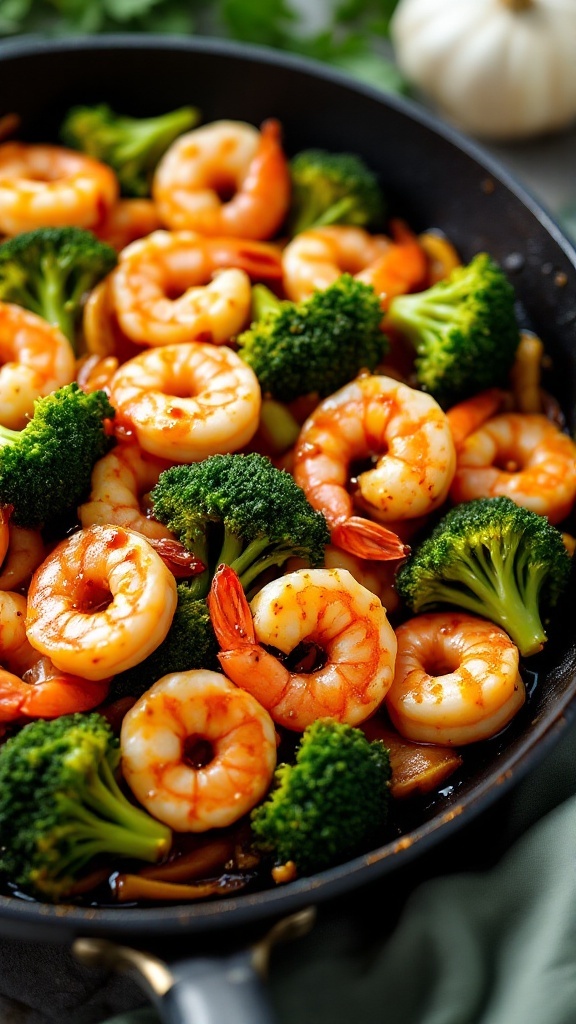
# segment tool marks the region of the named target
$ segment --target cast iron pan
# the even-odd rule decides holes
[[[505,267],[517,291],[520,317],[544,338],[553,363],[549,385],[560,400],[572,432],[576,418],[576,254],[548,213],[483,151],[415,106],[351,81],[334,70],[275,52],[216,41],[138,36],[103,36],[89,39],[52,42],[19,40],[0,46],[0,115],[16,110],[23,118],[23,138],[39,141],[55,140],[62,113],[73,103],[109,102],[116,110],[136,116],[155,115],[184,104],[199,105],[205,123],[217,118],[243,119],[258,125],[270,115],[281,120],[289,153],[311,146],[358,152],[379,174],[391,211],[405,217],[418,230],[441,226],[467,262],[479,250],[487,250]],[[576,649],[573,621],[575,579],[550,631],[546,651],[530,660],[528,703],[503,734],[466,752],[464,768],[439,797],[419,800],[403,812],[402,833],[381,847],[317,875],[279,887],[209,902],[163,907],[87,908],[51,906],[0,895],[0,931],[10,937],[70,943],[85,960],[101,958],[139,971],[164,1020],[262,1024],[271,1017],[257,979],[271,941],[285,931],[302,929],[309,920],[308,908],[374,880],[409,863],[484,810],[538,763],[575,715]],[[181,962],[166,967],[132,949],[177,945]],[[221,945],[228,955],[181,960],[191,944],[206,949]],[[250,949],[238,949],[238,930],[246,943],[275,922],[271,937]],[[217,932],[222,941],[208,942]]]

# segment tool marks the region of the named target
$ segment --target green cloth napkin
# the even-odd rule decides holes
[[[268,984],[271,1003],[281,1024],[573,1024],[576,1020],[576,726],[571,726],[558,744],[516,789],[466,829],[402,871],[319,909],[319,922],[307,937],[277,948],[273,956]],[[107,1024],[157,1024],[155,1012],[148,1007],[109,1019]]]

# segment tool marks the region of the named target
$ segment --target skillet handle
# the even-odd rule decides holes
[[[77,959],[88,966],[103,966],[132,975],[153,1002],[164,1024],[275,1024],[276,1018],[267,997],[264,984],[271,950],[276,943],[306,934],[315,923],[316,909],[309,907],[276,922],[264,937],[250,947],[227,955],[178,960],[168,964],[147,952],[99,938],[77,938],[71,948]]]
[[[244,950],[227,957],[202,958],[174,963],[169,966],[174,982],[165,994],[154,999],[156,1008],[164,1024],[276,1024],[277,1019],[268,1001],[264,983],[253,962],[252,950]]]

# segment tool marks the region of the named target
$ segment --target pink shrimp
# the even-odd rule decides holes
[[[199,127],[179,137],[170,147],[158,164],[153,180],[152,193],[163,222],[172,229],[190,229],[206,235],[227,235],[250,239],[268,239],[273,237],[282,225],[288,210],[291,192],[291,182],[288,163],[281,144],[281,128],[278,120],[270,119],[263,123],[260,130],[244,122],[221,120]]]
[[[455,468],[455,453],[452,438],[445,415],[433,398],[390,377],[365,375],[357,378],[320,403],[304,424],[294,450],[294,478],[314,507],[324,513],[330,527],[332,543],[360,557],[384,560],[404,557],[408,549],[392,531],[381,524],[386,521],[391,525],[420,518],[438,508],[446,499]],[[358,474],[355,494],[349,489],[352,462],[375,457],[379,460],[374,467]],[[378,522],[353,515],[355,504],[377,518]]]
[[[108,166],[82,153],[56,145],[30,144],[10,141],[0,145],[0,231],[12,235],[42,227],[73,225],[90,229],[98,224],[118,198],[119,186],[115,174]]]
[[[222,649],[218,656],[224,672],[237,685],[251,693],[267,710],[275,722],[290,730],[301,731],[318,718],[327,716],[354,725],[367,719],[382,702],[392,681],[396,651],[396,638],[380,600],[343,569],[303,569],[285,575],[262,587],[249,605],[236,573],[229,566],[220,566],[214,577],[209,598],[209,608],[216,636]],[[278,657],[271,653],[269,647],[276,648]]]

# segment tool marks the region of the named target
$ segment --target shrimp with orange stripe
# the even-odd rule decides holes
[[[20,594],[2,590],[0,594],[0,656],[2,663],[0,670],[0,722],[8,722],[37,717],[50,718],[66,714],[91,710],[105,699],[109,690],[110,678],[96,681],[92,681],[58,671],[48,657],[42,657],[28,640],[25,627],[27,606],[26,598]]]
[[[196,231],[171,231],[159,230],[132,243],[121,252],[118,265],[110,276],[112,304],[121,330],[134,343],[152,346],[199,340],[221,344],[228,341],[246,325],[251,309],[251,279],[277,281],[281,275],[280,250],[272,244],[228,237],[204,237]]]
[[[502,412],[490,416],[499,394],[494,392],[494,402],[490,402],[491,392],[484,392],[456,406],[447,414],[460,433],[455,473],[450,488],[450,498],[457,503],[484,497],[507,496],[518,504],[546,517],[553,525],[561,522],[571,511],[576,501],[576,443],[555,423],[540,413]]]
[[[230,120],[218,120],[187,132],[174,141],[157,165],[152,184],[152,195],[163,222],[172,230],[189,229],[207,235],[233,236],[249,239],[265,240],[273,237],[281,227],[288,212],[291,193],[291,181],[288,162],[282,146],[281,127],[276,119],[267,119],[259,129],[245,122]]]
[[[385,560],[404,557],[408,550],[393,530],[406,521],[416,520],[440,507],[447,498],[456,463],[454,443],[445,413],[433,398],[390,377],[366,374],[360,376],[320,403],[304,423],[294,449],[293,476],[314,508],[324,513],[330,528],[332,543],[359,557]],[[354,488],[350,486],[353,466],[373,459],[374,464],[356,474]],[[369,514],[375,512],[378,522],[353,514],[358,505]]]
[[[0,231],[10,236],[43,227],[74,226],[90,229],[97,225],[115,203],[119,194],[119,185],[115,174],[108,166],[82,153],[61,146],[10,141],[0,144]]]
[[[526,698],[525,688],[519,672],[519,650],[502,628],[493,623],[463,612],[451,611],[418,615],[402,624],[395,630],[398,645],[394,680],[386,696],[385,704],[393,724],[402,735],[413,741],[458,746],[487,739],[505,727],[521,708]]]
[[[318,718],[330,717],[352,725],[361,723],[380,706],[392,682],[396,652],[396,638],[380,600],[362,585],[345,569],[304,569],[289,573],[263,586],[249,604],[234,569],[223,565],[215,572],[209,597],[210,616],[221,650],[219,658],[223,671],[238,686],[248,691],[267,709],[275,722],[290,730],[301,731]]]
[[[49,323],[41,317],[16,304],[0,302],[0,423],[11,429],[22,430],[33,415],[35,399],[47,396],[60,387],[75,380],[76,362],[71,345],[58,327]]]

